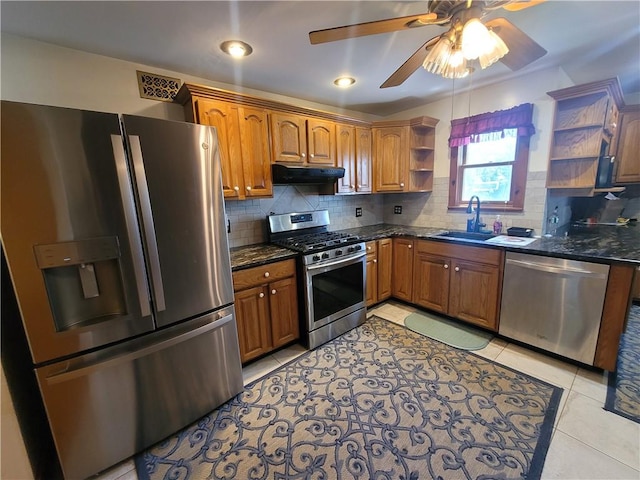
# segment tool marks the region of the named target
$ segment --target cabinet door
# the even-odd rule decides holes
[[[269,284],[272,342],[273,348],[279,347],[295,340],[299,338],[299,326],[297,296],[296,277],[291,277]]]
[[[244,182],[245,186],[245,193],[246,197],[269,196],[273,194],[269,142],[269,135],[266,111],[257,108],[245,107],[238,107],[238,113]]]
[[[378,286],[377,290],[378,301],[381,301],[391,297],[392,291],[392,256],[393,252],[392,241],[391,239],[383,239],[377,241],[377,252]]]
[[[413,240],[401,238],[397,238],[393,240],[393,266],[392,293],[394,297],[411,302],[412,300],[413,266]]]
[[[449,306],[449,290],[450,266],[451,260],[445,257],[423,253],[416,254],[414,269],[413,303],[443,313],[447,313]]]
[[[235,292],[235,303],[238,331],[241,359],[243,363],[267,353],[271,350],[271,334],[269,322],[269,310],[267,292],[267,286],[257,287]]]
[[[195,102],[198,123],[216,127],[219,145],[222,168],[222,184],[225,198],[244,198],[244,185],[242,181],[241,158],[239,147],[237,115],[237,107],[228,103],[197,98]]]
[[[449,315],[492,330],[497,331],[497,321],[499,289],[499,267],[460,260],[454,260],[451,264],[451,274],[449,308]]]
[[[372,146],[371,129],[362,127],[355,128],[356,142],[355,150],[356,158],[356,191],[360,193],[372,193]]]
[[[337,166],[345,169],[345,176],[337,181],[337,193],[355,193],[356,189],[356,148],[355,127],[344,125],[337,125],[337,152],[336,154]]]
[[[301,164],[306,162],[307,153],[306,134],[306,123],[304,118],[296,115],[272,112],[270,117],[272,148],[272,162],[292,162]]]
[[[400,192],[405,191],[405,184],[408,167],[408,148],[407,143],[408,131],[408,127],[385,127],[374,129],[374,148],[375,192]]]
[[[367,256],[366,269],[366,306],[368,307],[378,302],[378,261],[374,254]]]
[[[622,116],[622,121],[618,146],[616,154],[616,159],[618,163],[616,175],[616,183],[633,183],[640,182],[640,108],[637,107],[632,110],[625,110]]]
[[[313,119],[307,119],[307,132],[308,164],[315,164],[336,166],[336,141],[335,124],[329,121]]]

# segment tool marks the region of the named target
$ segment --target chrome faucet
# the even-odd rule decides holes
[[[474,195],[470,198],[466,212],[469,214],[473,213],[472,204],[475,198],[477,202],[477,206],[475,210],[475,220],[467,220],[467,232],[480,232],[480,205],[481,203],[479,197]]]

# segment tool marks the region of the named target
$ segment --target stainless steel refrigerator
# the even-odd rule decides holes
[[[2,246],[31,359],[31,371],[35,374],[61,466],[66,478],[86,478],[173,434],[240,392],[243,386],[233,302],[233,292],[216,133],[214,128],[187,123],[2,101],[1,108],[1,224]]]

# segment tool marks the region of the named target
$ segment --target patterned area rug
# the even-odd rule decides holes
[[[626,331],[621,338],[617,362],[616,372],[609,372],[609,378],[607,396],[604,409],[634,421],[640,424],[640,305],[632,305],[629,315]]]
[[[383,480],[519,478],[539,479],[549,444],[562,389],[462,350],[457,350],[373,315],[365,324],[302,356],[246,387],[242,393],[191,426],[136,457],[137,472],[140,479],[374,479]]]

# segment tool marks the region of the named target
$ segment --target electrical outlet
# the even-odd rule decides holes
[[[394,214],[402,214],[402,206],[394,206]]]
[[[356,209],[355,216],[357,217],[361,217],[362,215],[362,208],[360,207],[356,207]]]

